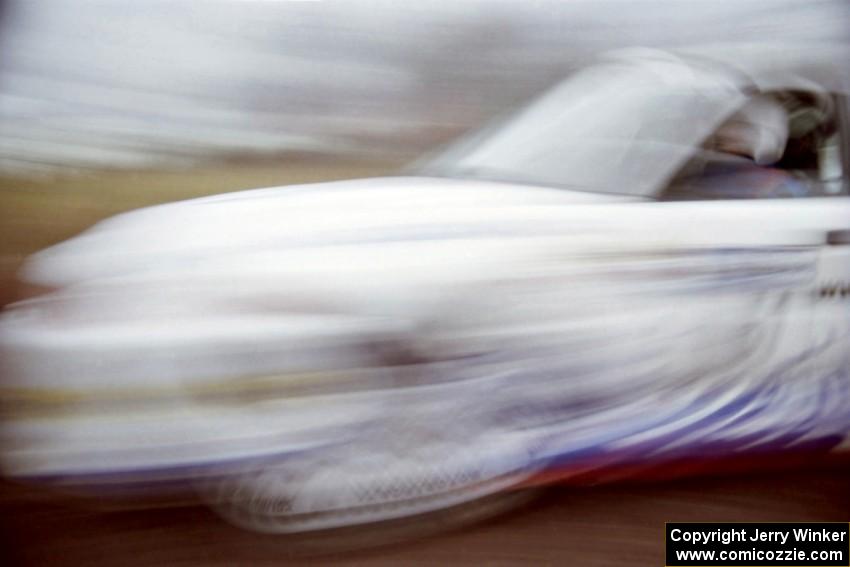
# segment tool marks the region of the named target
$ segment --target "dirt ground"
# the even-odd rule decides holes
[[[195,566],[315,564],[347,566],[437,565],[506,565],[659,566],[664,564],[663,524],[667,521],[847,521],[850,516],[850,486],[846,470],[689,480],[645,485],[548,489],[528,506],[481,523],[428,537],[365,550],[307,556],[293,555],[291,543],[285,537],[253,534],[230,526],[202,507],[99,512],[71,499],[49,497],[35,490],[5,484],[0,492],[0,516],[2,524],[2,566],[49,565],[64,566],[113,565],[148,567],[152,565]]]

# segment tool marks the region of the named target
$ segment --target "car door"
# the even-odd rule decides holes
[[[752,317],[764,340],[761,350],[753,351],[739,379],[747,384],[748,410],[714,431],[715,436],[751,449],[760,448],[803,449],[815,447],[835,448],[841,444],[850,419],[850,286],[850,199],[847,180],[848,146],[847,97],[832,96],[833,112],[818,134],[803,142],[795,141],[793,123],[784,156],[761,174],[739,178],[732,175],[694,183],[695,191],[681,185],[681,177],[676,176],[661,196],[671,219],[687,218],[689,225],[681,228],[685,247],[689,238],[712,229],[716,231],[717,273],[736,286],[734,297],[753,307],[749,312],[731,302],[743,317]],[[801,191],[754,191],[747,183],[784,176]],[[809,156],[794,155],[794,151],[809,151]],[[712,319],[708,318],[705,333],[710,333]],[[729,264],[728,257],[734,253],[737,263]]]

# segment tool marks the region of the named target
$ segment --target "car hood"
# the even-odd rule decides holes
[[[248,256],[259,253],[279,253],[315,248],[366,246],[391,243],[495,238],[541,231],[546,227],[525,221],[569,205],[626,202],[635,198],[576,191],[477,181],[433,178],[391,177],[250,190],[144,208],[107,219],[74,238],[33,255],[20,275],[27,282],[50,287],[62,287],[94,280],[175,269]]]

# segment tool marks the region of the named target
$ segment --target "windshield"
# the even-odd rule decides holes
[[[693,65],[669,53],[649,52],[634,58],[616,59],[580,72],[553,89],[523,111],[501,123],[463,140],[424,164],[420,173],[447,177],[474,178],[570,188],[599,192],[646,196],[654,195],[695,150],[704,138],[746,99],[737,76],[707,65]]]

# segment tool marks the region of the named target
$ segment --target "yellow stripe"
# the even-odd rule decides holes
[[[355,381],[361,385],[361,389],[369,383],[362,379],[367,371],[376,372],[378,368],[359,368],[336,371],[299,373],[257,376],[232,377],[209,383],[156,387],[108,388],[77,390],[62,388],[0,388],[0,410],[4,415],[19,416],[57,414],[78,409],[82,406],[94,405],[146,403],[179,398],[194,398],[199,400],[248,402],[285,397],[297,397],[321,394],[322,390],[334,386],[352,386]]]

